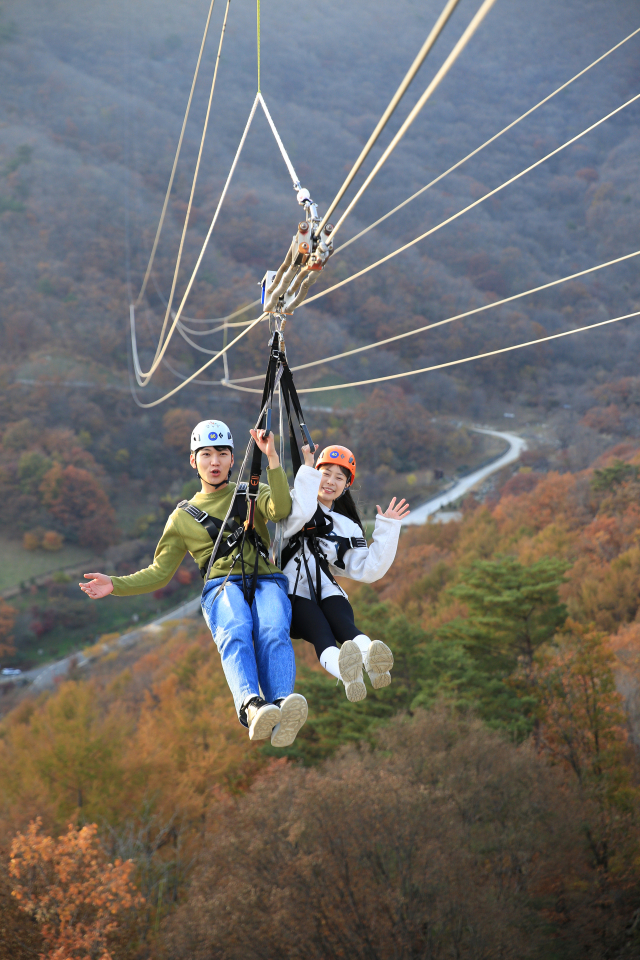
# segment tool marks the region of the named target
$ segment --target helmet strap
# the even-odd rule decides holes
[[[210,483],[209,481],[205,481],[200,475],[197,470],[197,475],[201,482],[206,484],[212,487],[216,490],[225,485],[229,483],[231,469],[228,474],[226,479],[221,482],[217,484]]]

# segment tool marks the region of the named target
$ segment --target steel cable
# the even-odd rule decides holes
[[[428,100],[452,67],[486,16],[497,0],[485,0],[446,59],[381,156],[335,225],[333,233],[334,237],[347,217],[415,120]]]
[[[559,333],[548,335],[544,337],[466,357],[429,366],[379,377],[327,386],[303,388],[297,390],[298,394],[324,392],[370,385],[443,369],[454,366],[532,346],[580,333],[629,319],[640,315],[640,310],[631,313]],[[244,392],[255,393],[261,393],[260,389],[243,387],[230,382],[222,384],[229,388]]]
[[[425,59],[431,50],[460,0],[448,0],[444,8],[422,47],[397,90],[349,173],[329,207],[322,220],[317,232],[320,233],[337,205],[375,144]]]
[[[415,193],[397,206],[336,249],[334,255],[345,249],[435,185],[479,153],[556,96],[634,37],[640,32],[640,28],[638,28],[582,70],[501,130],[483,143]]]
[[[492,197],[566,148],[639,99],[640,94],[637,94],[602,118],[512,177],[453,215],[428,230],[413,240],[345,279],[305,300],[305,306],[373,270],[459,218],[466,213]]]

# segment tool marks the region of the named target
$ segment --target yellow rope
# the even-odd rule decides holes
[[[261,91],[261,17],[260,0],[257,0],[257,79],[258,83],[257,88],[259,94]]]
[[[318,387],[302,388],[297,388],[297,394],[317,393],[369,385],[398,379],[419,374],[443,369],[481,359],[548,342],[553,340],[570,336],[635,317],[640,315],[640,311],[635,311],[627,314],[570,330],[550,335],[533,340],[438,364],[385,376],[350,382]],[[256,388],[243,387],[230,382],[222,382],[223,386],[240,391],[259,394],[263,392]]]

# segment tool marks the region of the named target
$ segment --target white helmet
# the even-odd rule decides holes
[[[234,446],[231,432],[228,426],[224,422],[217,420],[207,420],[199,422],[192,431],[190,451],[194,452],[203,447],[210,446],[218,447],[223,446],[229,447],[233,450]]]

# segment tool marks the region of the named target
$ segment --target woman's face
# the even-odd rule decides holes
[[[332,504],[334,500],[341,496],[347,485],[347,480],[343,468],[334,464],[320,466],[319,470],[321,477],[318,499],[323,503],[328,506]]]

